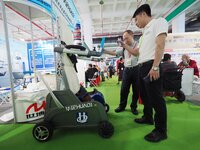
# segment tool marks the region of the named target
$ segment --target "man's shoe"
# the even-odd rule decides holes
[[[138,118],[134,120],[136,123],[142,124],[146,124],[153,125],[153,120],[151,120],[153,119],[149,120],[144,117],[140,118]]]
[[[119,107],[115,109],[116,114],[117,113],[121,112],[125,110],[125,108]]]
[[[167,139],[167,134],[166,133],[162,133],[155,129],[150,133],[148,134],[144,137],[145,139],[146,140],[150,142],[159,142],[159,141]]]
[[[138,115],[138,113],[137,109],[132,109],[131,111],[134,115]]]

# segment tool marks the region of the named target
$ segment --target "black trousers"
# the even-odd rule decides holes
[[[155,123],[155,129],[156,129],[161,132],[166,132],[167,128],[167,112],[166,105],[165,101],[163,97],[163,85],[162,76],[157,80],[150,82],[145,82],[144,77],[147,76],[153,64],[153,60],[152,60],[139,65],[139,79],[140,95],[144,105],[144,111],[143,109],[144,115],[144,117],[148,119],[152,119],[153,116],[152,107],[155,111],[154,119]],[[161,67],[160,66],[160,76],[162,73]]]
[[[120,94],[120,106],[121,108],[125,108],[127,104],[128,94],[129,96],[130,87],[132,84],[132,91],[133,95],[132,96],[131,109],[133,110],[137,108],[137,103],[139,95],[138,78],[138,66],[134,66],[136,67],[130,67],[132,68],[125,67],[124,71],[123,72],[122,82]]]
[[[101,71],[100,73],[101,77],[101,81],[105,81],[104,71]]]

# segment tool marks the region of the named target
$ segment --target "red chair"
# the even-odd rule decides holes
[[[97,74],[96,73],[92,79],[89,79],[91,85],[94,86],[98,86],[100,83],[100,76]]]

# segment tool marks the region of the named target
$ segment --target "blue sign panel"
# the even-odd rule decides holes
[[[55,66],[54,56],[53,47],[53,42],[51,41],[47,41],[49,42],[35,42],[34,45],[34,49],[36,65],[36,69],[43,70],[55,70],[54,66]],[[33,64],[32,49],[32,45],[33,44],[29,43],[27,45],[28,52],[29,66],[29,71],[32,71],[34,66]]]
[[[34,50],[35,54],[36,68],[38,69],[42,69],[43,67],[43,56],[42,49],[36,49]],[[33,68],[33,61],[32,54],[32,50],[29,50],[30,55],[31,59],[31,68]]]
[[[43,67],[48,68],[53,68],[54,66],[54,56],[52,52],[53,51],[49,49],[45,49],[43,52],[44,56],[44,64],[45,66]]]

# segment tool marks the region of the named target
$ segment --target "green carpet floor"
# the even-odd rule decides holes
[[[113,136],[109,139],[104,139],[99,136],[96,130],[92,129],[68,129],[56,130],[51,140],[45,143],[40,143],[35,140],[32,136],[32,131],[33,125],[27,124],[18,124],[0,125],[0,150],[68,150],[171,150],[169,149],[178,150],[200,150],[200,144],[199,140],[200,136],[200,106],[196,106],[190,103],[186,102],[180,103],[174,99],[167,98],[168,120],[168,139],[159,143],[150,143],[144,140],[144,136],[152,130],[154,126],[150,125],[140,125],[133,122],[133,119],[142,115],[143,106],[140,104],[138,109],[140,113],[138,116],[134,116],[130,111],[130,107],[127,107],[126,111],[118,114],[113,111],[118,106],[119,100],[119,95],[120,85],[117,85],[117,80],[115,76],[113,79],[107,80],[103,83],[98,88],[104,95],[108,104],[110,105],[110,110],[108,114],[110,120],[115,127],[115,131]],[[130,95],[129,97],[129,104],[130,102]]]

